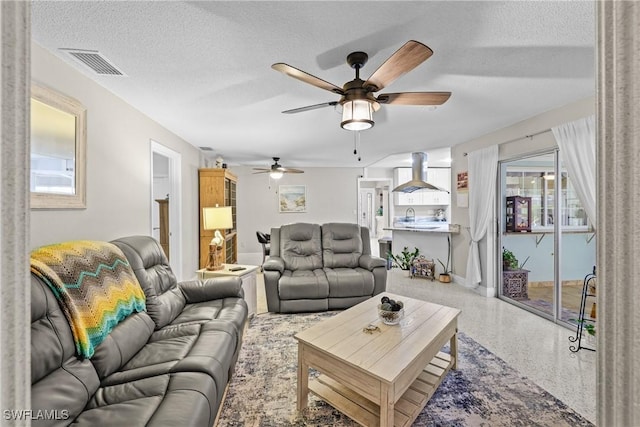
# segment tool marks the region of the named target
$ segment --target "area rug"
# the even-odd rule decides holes
[[[297,342],[293,335],[336,313],[323,313],[286,315],[269,313],[255,315],[246,332],[239,359],[222,410],[218,425],[222,427],[250,426],[255,427],[304,426],[356,426],[357,424],[313,395],[309,395],[309,407],[300,413],[296,411]],[[502,360],[463,333],[459,333],[459,355],[458,370],[450,372],[413,425],[419,426],[592,426],[590,422],[510,367]]]

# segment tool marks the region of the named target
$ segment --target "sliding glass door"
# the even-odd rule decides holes
[[[500,278],[499,297],[557,322],[573,323],[578,317],[583,277],[592,270],[595,259],[595,243],[582,206],[575,193],[569,176],[562,166],[559,151],[547,152],[501,162],[500,171],[500,233]]]

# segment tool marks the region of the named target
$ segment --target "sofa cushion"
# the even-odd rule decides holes
[[[321,269],[313,270],[297,270],[295,271],[285,270],[278,283],[278,288],[280,299],[284,300],[297,299],[312,299],[327,298],[329,294],[329,284],[325,272]]]
[[[232,355],[238,352],[241,343],[244,324],[247,314],[246,302],[239,298],[228,298],[217,300],[186,305],[183,312],[172,323],[154,333],[155,324],[146,313],[136,313],[115,327],[108,337],[97,348],[92,360],[100,379],[111,376],[109,381],[123,381],[172,372],[182,369],[175,365],[188,355],[193,355],[191,346],[198,340],[201,332],[213,329],[223,330],[225,335],[231,335],[232,339],[229,345],[224,338],[218,342],[210,343],[213,348],[229,346],[228,350]],[[131,371],[144,365],[145,360],[155,366],[147,371]],[[169,351],[171,347],[181,349],[178,353]],[[229,365],[225,365],[223,369],[229,369]],[[167,341],[162,344],[163,336]],[[148,358],[150,352],[153,359]]]
[[[355,297],[373,295],[374,287],[374,275],[368,270],[361,268],[326,268],[324,269],[329,285],[329,297],[335,298],[348,297]]]
[[[68,420],[58,420],[58,424],[47,421],[47,425],[65,425],[79,415],[99,386],[98,376],[92,364],[88,359],[80,360],[75,355],[75,347],[70,329],[65,316],[50,288],[32,274],[31,279],[31,345],[30,349],[31,367],[31,410],[36,411],[40,410],[55,411],[64,419],[67,414]],[[38,420],[33,420],[32,425],[38,425]]]
[[[146,310],[158,329],[170,323],[180,314],[186,303],[185,297],[177,285],[177,280],[169,265],[168,260],[158,242],[150,236],[130,236],[115,240],[111,242],[120,248],[127,258],[146,296]]]
[[[104,341],[97,347],[94,355],[91,360],[98,374],[99,378],[104,378],[119,370],[135,355],[143,348],[153,333],[155,325],[147,313],[136,313],[126,319],[115,327]]]
[[[329,268],[334,268],[338,267],[345,268],[354,268],[359,266],[359,259],[363,252],[363,242],[362,240],[360,226],[356,224],[342,223],[330,223],[322,225],[322,242],[324,267]]]
[[[193,372],[160,375],[120,384],[101,387],[90,401],[86,409],[75,421],[74,426],[97,426],[107,424],[117,426],[213,426],[222,396],[218,394],[212,379],[208,375]]]
[[[243,333],[244,327],[248,312],[248,308],[245,300],[241,298],[226,298],[216,300],[200,302],[186,305],[181,314],[168,326],[181,324],[196,323],[204,323],[213,320],[224,320],[233,324],[240,337]]]
[[[231,323],[224,321],[211,321],[203,324],[187,324],[171,325],[154,332],[146,345],[119,370],[101,381],[103,386],[129,382],[144,378],[171,373],[182,372],[200,372],[208,375],[213,379],[216,386],[216,390],[222,394],[229,378],[229,369],[233,362],[237,345],[235,328]]]
[[[311,270],[323,268],[322,254],[321,237],[320,226],[316,224],[296,223],[282,226],[280,232],[280,255],[284,262],[286,270]]]

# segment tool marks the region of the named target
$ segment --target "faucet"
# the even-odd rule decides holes
[[[408,222],[409,222],[409,218],[411,218],[411,222],[415,222],[415,210],[411,207],[407,209],[405,213],[405,221]],[[411,215],[413,216],[409,217],[409,213],[413,214]]]

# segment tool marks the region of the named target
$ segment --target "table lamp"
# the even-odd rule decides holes
[[[207,207],[203,208],[203,228],[206,230],[215,230],[214,236],[211,241],[209,247],[209,259],[208,264],[205,268],[210,271],[224,269],[218,259],[218,249],[223,246],[224,238],[219,230],[233,229],[232,207],[228,206],[220,207],[216,205],[216,207]]]

